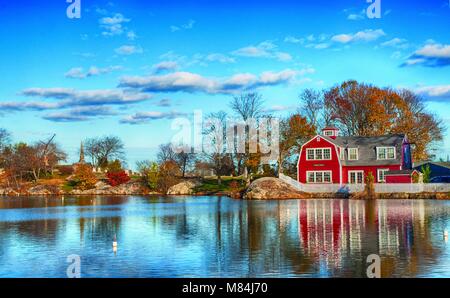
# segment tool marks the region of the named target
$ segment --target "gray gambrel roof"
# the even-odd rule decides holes
[[[402,150],[402,146],[405,136],[404,134],[397,134],[391,135],[370,137],[356,136],[339,136],[335,139],[325,136],[320,136],[345,150],[345,160],[341,160],[342,165],[351,166],[368,166],[372,165],[376,166],[381,165],[394,165],[401,164]],[[396,159],[381,160],[377,160],[376,149],[378,147],[396,147]],[[348,160],[348,148],[358,148],[358,160]]]

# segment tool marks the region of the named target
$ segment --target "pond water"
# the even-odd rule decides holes
[[[79,255],[81,259],[81,277],[366,277],[367,255],[378,254],[381,258],[382,277],[450,277],[450,244],[444,236],[444,230],[450,231],[450,201],[396,200],[363,201],[337,200],[242,201],[221,197],[150,197],[129,196],[125,197],[47,198],[0,198],[0,277],[66,277],[68,255]],[[115,252],[112,243],[115,234],[118,244]]]

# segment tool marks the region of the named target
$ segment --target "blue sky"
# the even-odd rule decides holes
[[[370,4],[363,0],[343,1],[207,1],[112,1],[81,1],[81,19],[69,19],[66,14],[67,3],[63,0],[0,1],[0,125],[13,133],[15,141],[35,141],[56,133],[56,139],[74,160],[81,140],[89,137],[113,134],[121,137],[126,145],[128,162],[132,167],[136,160],[152,159],[158,144],[169,141],[176,132],[170,129],[173,117],[192,114],[196,108],[206,113],[222,109],[229,111],[228,104],[232,94],[247,90],[258,90],[266,100],[266,108],[281,116],[294,112],[299,104],[297,96],[305,88],[326,88],[349,79],[385,86],[411,89],[424,97],[428,109],[449,124],[450,118],[450,33],[450,9],[447,0],[407,1],[381,0],[381,19],[369,19],[364,11]],[[450,140],[447,131],[441,156],[445,158],[450,152]]]

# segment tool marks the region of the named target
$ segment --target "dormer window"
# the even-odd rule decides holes
[[[334,131],[330,130],[326,130],[325,132],[324,130],[324,135],[327,136],[334,136]]]
[[[348,160],[358,160],[358,148],[348,148]]]
[[[339,130],[338,129],[334,127],[329,126],[322,129],[322,135],[329,137],[335,140],[338,135]]]
[[[377,160],[384,160],[395,159],[396,157],[395,147],[378,147],[376,148],[377,152]]]

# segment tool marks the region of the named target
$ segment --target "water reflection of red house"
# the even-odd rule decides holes
[[[315,201],[301,200],[298,204],[299,227],[303,248],[308,250],[312,248],[316,253],[331,252],[338,253],[341,246],[342,233],[345,233],[344,228],[349,226],[348,204],[340,200],[322,201]]]
[[[372,235],[378,242],[379,253],[393,255],[397,255],[400,244],[411,248],[413,242],[414,228],[424,228],[424,207],[423,202],[388,202],[384,201],[374,202],[372,207],[368,208],[365,201],[328,200],[299,200],[298,205],[298,226],[302,249],[316,255],[322,255],[326,253],[327,257],[338,260],[347,247],[350,250],[361,250],[363,239]],[[372,225],[372,229],[366,229],[367,225]]]

